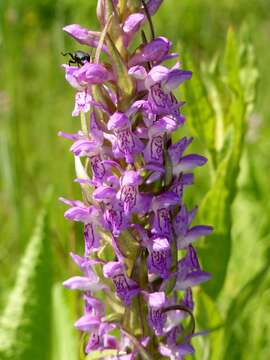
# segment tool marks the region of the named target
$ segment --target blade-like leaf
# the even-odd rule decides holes
[[[204,199],[200,209],[201,217],[206,224],[212,224],[214,227],[214,233],[206,238],[204,240],[200,245],[200,254],[204,268],[213,274],[213,278],[205,286],[207,293],[214,297],[218,294],[222,287],[225,280],[227,267],[230,256],[231,248],[231,243],[230,232],[232,224],[231,217],[231,211],[232,196],[231,189],[228,183],[227,173],[230,166],[230,157],[222,161],[216,175],[216,180],[211,189],[207,194]]]
[[[183,86],[185,98],[190,105],[184,108],[184,109],[187,116],[189,129],[194,136],[199,138],[204,144],[213,160],[215,156],[215,151],[214,147],[215,139],[214,137],[215,133],[215,116],[212,104],[209,101],[206,88],[202,80],[200,79],[198,70],[192,62],[191,60],[184,56],[183,61],[183,65],[185,69],[191,69],[193,72],[192,78],[190,81],[186,81]]]
[[[215,232],[199,244],[203,265],[207,270],[213,274],[213,279],[205,285],[205,289],[210,297],[217,297],[223,286],[225,279],[231,252],[232,205],[237,193],[237,181],[240,170],[240,162],[244,146],[244,140],[247,128],[248,106],[251,106],[251,97],[246,95],[255,91],[256,82],[253,81],[253,86],[252,91],[248,83],[248,91],[245,90],[247,85],[240,81],[241,73],[246,67],[246,63],[250,67],[251,60],[248,57],[249,52],[246,52],[246,59],[239,49],[250,46],[249,44],[238,43],[232,30],[229,30],[224,58],[217,63],[217,69],[206,77],[206,86],[209,91],[211,103],[216,114],[216,130],[218,127],[222,131],[216,131],[216,136],[219,134],[219,142],[215,141],[216,147],[216,167],[213,176],[213,182],[209,191],[206,195],[200,210],[201,221],[214,226]],[[223,96],[217,96],[221,90]],[[240,57],[242,58],[241,64]],[[253,101],[255,96],[252,97]]]
[[[225,74],[226,80],[226,81],[229,85],[230,88],[235,91],[242,91],[239,89],[240,83],[239,77],[240,67],[240,62],[238,50],[238,45],[235,33],[232,28],[230,28],[227,35],[226,47],[225,51],[223,64],[221,64],[225,67],[223,69]]]
[[[76,333],[72,325],[72,320],[70,315],[70,311],[68,307],[67,299],[65,297],[65,290],[61,284],[55,284],[53,290],[53,345],[53,360],[77,360],[78,356],[77,344],[76,339]]]
[[[29,359],[48,360],[50,356],[51,310],[51,283],[52,279],[51,266],[51,260],[46,212],[42,211],[38,218],[35,232],[26,249],[19,268],[14,288],[9,296],[8,301],[0,322],[0,358],[3,360],[31,360]]]
[[[245,316],[247,312],[247,308],[252,301],[259,302],[259,298],[263,293],[269,289],[269,259],[267,259],[267,263],[255,275],[251,280],[249,280],[237,294],[233,300],[232,300],[226,315],[226,323],[224,337],[225,340],[223,345],[224,355],[219,358],[226,359],[231,358],[230,354],[236,351],[237,346],[241,348],[241,341],[239,345],[239,327],[241,335],[243,327],[243,322],[246,322]],[[254,333],[253,324],[245,324],[246,337],[250,336],[250,337],[254,338]],[[257,311],[252,315],[258,316]],[[256,295],[258,296],[257,300],[254,299]],[[254,357],[255,360],[260,358]],[[248,319],[250,323],[250,315]]]
[[[118,90],[119,106],[120,111],[126,111],[129,105],[129,102],[132,97],[134,90],[134,85],[132,80],[128,73],[128,70],[124,61],[122,57],[114,43],[109,35],[107,37],[107,44],[112,61],[113,68],[114,70],[114,74],[116,78]]]
[[[112,356],[116,356],[118,354],[118,350],[111,349],[113,350],[107,349],[109,350],[102,350],[104,351],[99,350],[93,351],[86,357],[86,360],[99,360],[104,359],[107,355],[107,357]]]
[[[204,332],[206,329],[206,334],[197,338],[196,336],[194,339],[194,343],[198,349],[197,356],[198,354],[198,359],[206,360],[218,360],[220,355],[220,351],[223,345],[224,339],[223,340],[224,332],[223,323],[224,323],[220,313],[214,301],[202,291],[198,291],[196,294],[196,320],[200,330],[196,330],[200,333],[200,331]]]

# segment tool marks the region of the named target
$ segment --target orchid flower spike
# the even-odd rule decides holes
[[[201,155],[190,153],[188,149],[193,139],[184,136],[176,141],[172,134],[183,127],[186,120],[182,113],[184,102],[177,99],[174,90],[193,77],[191,71],[181,68],[178,62],[171,68],[167,67],[166,60],[178,57],[172,52],[173,44],[164,36],[156,36],[151,18],[157,12],[163,0],[132,0],[125,2],[118,0],[97,0],[97,15],[101,29],[93,31],[76,24],[66,25],[63,30],[86,49],[87,55],[82,63],[71,62],[63,65],[66,80],[74,89],[75,105],[72,116],[81,118],[81,127],[76,134],[58,133],[72,142],[70,149],[75,158],[76,181],[82,190],[82,200],[61,199],[68,207],[64,215],[66,219],[82,224],[81,240],[84,250],[82,255],[70,254],[81,273],[75,274],[63,283],[64,287],[81,292],[84,303],[84,313],[76,322],[75,327],[86,334],[84,348],[85,354],[95,351],[110,350],[113,355],[107,355],[106,359],[136,360],[142,352],[150,359],[181,359],[195,351],[191,343],[195,326],[193,314],[194,304],[192,293],[193,287],[209,280],[211,275],[201,268],[195,246],[200,237],[209,235],[214,230],[208,225],[191,225],[198,207],[189,210],[184,201],[185,188],[194,184],[193,170],[205,164],[208,160]],[[133,39],[138,43],[142,26],[149,22],[152,36],[134,49]],[[191,317],[194,325],[190,333],[184,327],[186,317]]]

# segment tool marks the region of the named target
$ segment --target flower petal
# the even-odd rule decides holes
[[[100,319],[96,316],[94,316],[91,314],[86,314],[76,321],[75,324],[74,324],[76,328],[82,331],[90,332],[99,327],[100,323]]]
[[[72,290],[78,290],[85,291],[96,292],[104,288],[104,285],[101,284],[97,282],[93,282],[93,280],[88,278],[89,277],[76,276],[74,277],[72,277],[67,280],[63,282],[63,286]]]
[[[129,61],[129,67],[131,67],[137,65],[155,61],[155,62],[159,62],[169,51],[172,45],[170,41],[164,37],[157,37],[157,38],[148,43],[141,46],[135,53],[131,58]]]
[[[96,48],[98,45],[100,37],[100,33],[98,32],[91,31],[85,28],[84,28],[77,24],[72,24],[64,27],[63,30],[81,44]],[[107,50],[105,46],[103,44],[103,50],[105,51]]]
[[[185,156],[181,159],[180,163],[173,168],[173,172],[175,175],[178,174],[183,171],[191,170],[199,166],[203,166],[207,161],[207,158],[204,157],[196,154],[192,154]]]
[[[165,92],[169,92],[176,88],[185,81],[190,79],[192,75],[192,72],[178,69],[172,69],[168,74],[167,78],[163,84],[163,88]]]
[[[149,0],[147,3],[147,8],[150,15],[153,16],[157,11],[161,5],[163,1],[164,0]]]

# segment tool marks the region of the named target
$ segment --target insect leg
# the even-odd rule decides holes
[[[68,65],[70,66],[72,64],[77,64],[77,61],[73,60],[69,60]]]
[[[73,60],[75,61],[76,60],[73,54],[69,52],[65,53],[61,52],[61,55],[64,56],[69,55],[72,59]]]

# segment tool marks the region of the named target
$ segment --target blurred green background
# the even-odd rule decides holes
[[[95,14],[96,1],[76,0],[0,0],[0,190],[0,247],[0,306],[6,317],[11,316],[13,323],[0,327],[0,341],[8,348],[7,334],[19,340],[15,350],[2,359],[53,359],[57,360],[78,359],[79,336],[72,328],[72,322],[80,312],[77,295],[65,293],[58,284],[76,271],[68,257],[68,251],[80,250],[81,228],[63,219],[64,207],[57,201],[58,195],[73,199],[81,195],[74,182],[73,157],[68,151],[69,143],[57,137],[58,130],[72,132],[78,129],[78,119],[71,117],[74,93],[65,81],[60,65],[63,60],[59,53],[78,49],[77,45],[61,31],[65,24],[78,23],[92,29],[97,29]],[[154,20],[157,34],[166,36],[179,46],[180,57],[187,53],[197,77],[184,92],[191,119],[186,126],[191,133],[199,133],[194,145],[203,153],[211,155],[211,147],[198,130],[192,117],[192,108],[204,119],[204,113],[199,110],[204,98],[210,98],[211,105],[201,110],[213,111],[218,122],[218,103],[213,98],[218,96],[223,107],[223,120],[226,124],[240,92],[233,90],[235,79],[240,76],[244,94],[250,80],[254,86],[258,68],[260,78],[256,100],[253,93],[247,103],[255,101],[254,105],[243,119],[246,136],[234,146],[239,149],[240,168],[235,164],[224,168],[230,182],[219,199],[214,193],[202,205],[202,217],[219,229],[217,216],[225,212],[222,237],[210,238],[213,244],[203,244],[201,251],[204,267],[213,271],[215,288],[207,287],[198,294],[198,324],[201,329],[213,329],[209,335],[196,339],[197,359],[225,360],[229,359],[262,360],[270,358],[270,275],[268,270],[270,262],[270,194],[269,190],[270,172],[270,122],[269,91],[270,75],[269,68],[270,0],[180,0],[166,0]],[[222,177],[217,167],[230,140],[230,129],[224,136],[225,148],[212,156],[212,161],[204,169],[196,172],[196,185],[187,196],[188,201],[201,203],[209,190],[208,175],[214,172],[216,181]],[[226,64],[226,59],[233,58],[233,45],[225,47],[228,28],[236,33],[236,48],[240,53],[245,41],[248,45],[250,67],[241,68],[242,64]],[[227,79],[233,95],[221,86],[212,87],[223,79],[215,64],[224,61],[229,75]],[[32,329],[31,347],[21,356],[20,344],[29,343],[28,328]],[[25,262],[28,272],[21,271],[20,259],[26,250]],[[196,95],[197,81],[205,86],[203,94]],[[27,246],[37,220],[36,235]],[[29,301],[32,307],[31,316],[25,315]],[[40,214],[40,208],[47,207],[47,215]],[[45,203],[49,191],[51,199],[49,205]],[[206,127],[215,126],[205,118]],[[48,301],[52,287],[53,302]],[[226,209],[217,206],[226,201]],[[234,117],[240,116],[239,106]],[[227,269],[227,276],[220,274]],[[14,314],[14,306],[20,309]],[[30,277],[33,285],[29,288]],[[210,215],[215,210],[215,217]]]

